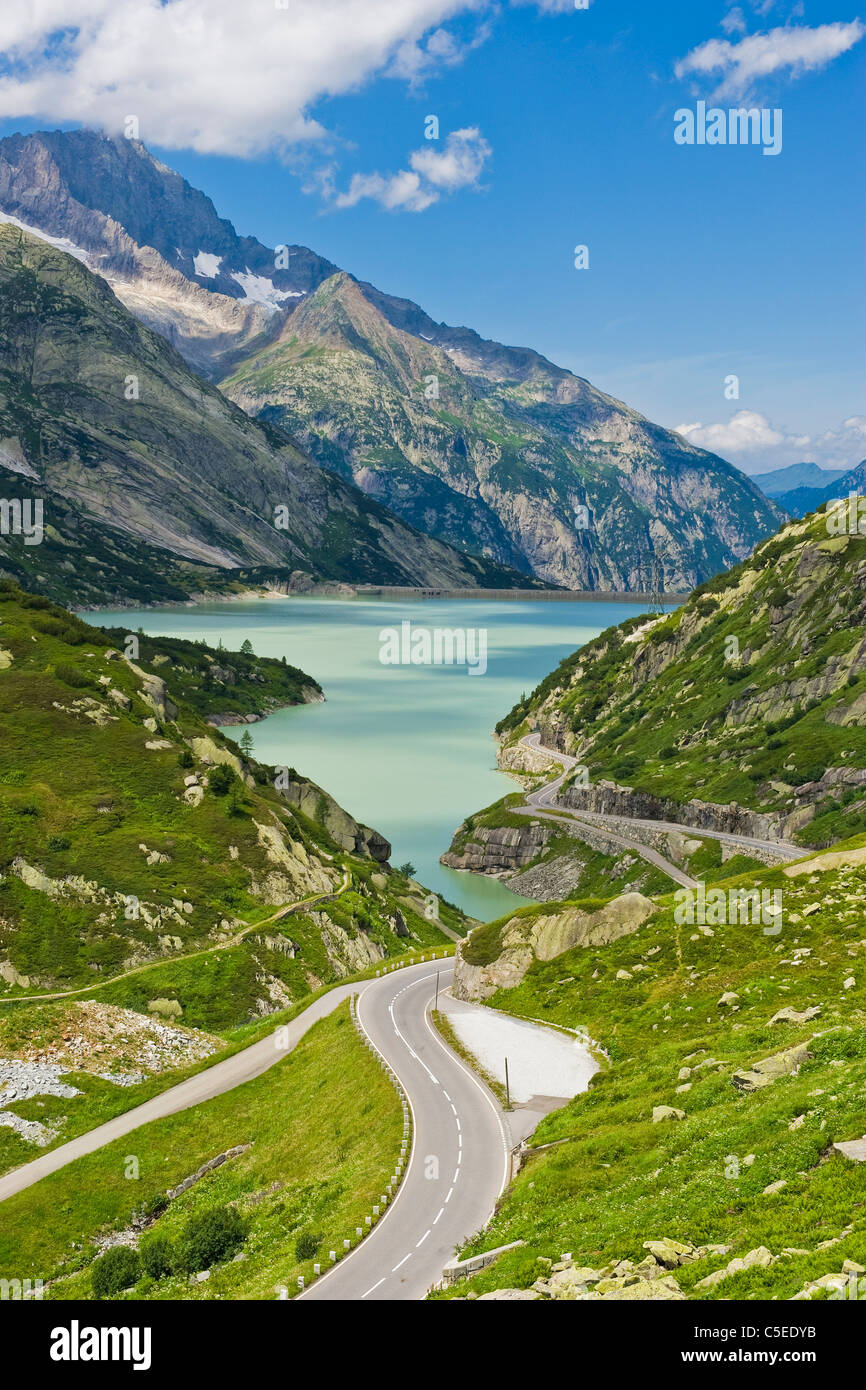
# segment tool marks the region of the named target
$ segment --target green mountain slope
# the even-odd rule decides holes
[[[514,574],[463,556],[413,531],[351,485],[317,467],[278,429],[252,421],[212,387],[195,377],[165,339],[137,322],[105,283],[74,258],[8,224],[0,225],[0,478],[11,481],[8,501],[21,489],[43,504],[45,531],[53,545],[44,553],[4,523],[0,546],[0,567],[23,578],[35,573],[59,593],[64,573],[79,580],[77,596],[86,601],[98,587],[99,569],[106,568],[107,590],[129,578],[137,591],[149,564],[167,577],[150,586],[153,597],[166,597],[166,587],[194,588],[196,573],[182,573],[186,564],[231,571],[263,566],[330,580],[468,587],[521,583]],[[86,538],[96,529],[105,534],[91,556]],[[131,538],[124,572],[124,537]],[[164,566],[165,551],[175,563]]]
[[[685,605],[662,619],[637,618],[608,630],[569,657],[500,722],[501,760],[510,767],[521,767],[520,738],[530,730],[539,730],[543,744],[576,755],[588,769],[589,786],[567,785],[561,801],[575,808],[621,813],[822,846],[866,828],[866,536],[829,534],[826,515],[821,514],[783,528],[745,563],[699,588]]]
[[[295,700],[316,687],[303,673],[279,663],[161,639],[143,639],[138,655],[47,601],[3,581],[0,590],[0,738],[4,751],[0,780],[0,991],[6,1000],[70,991],[147,1012],[154,1000],[169,1001],[171,1014],[196,1027],[223,1029],[282,1008],[327,982],[419,941],[441,939],[411,885],[387,868],[388,842],[347,815],[326,793],[290,768],[281,774],[242,757],[236,744],[206,722],[206,712],[240,706],[240,714]]]
[[[523,978],[485,1000],[498,1010],[587,1033],[603,1051],[588,1091],[545,1119],[532,1137],[521,1170],[490,1224],[463,1252],[471,1255],[515,1241],[526,1243],[450,1293],[461,1298],[517,1287],[540,1299],[767,1299],[864,1297],[866,1265],[866,1164],[843,1148],[866,1132],[866,847],[732,880],[726,885],[779,893],[782,910],[778,932],[729,914],[727,924],[692,926],[678,919],[670,897],[655,900],[645,921],[607,944],[587,944],[523,963]],[[458,949],[456,992],[471,991],[480,966],[493,974],[502,955],[544,930],[548,939],[577,916],[576,905],[548,905],[475,930]]]
[[[746,476],[717,457],[697,449],[535,353],[489,343],[466,331],[433,324],[416,306],[393,301],[341,272],[331,277],[294,307],[278,340],[244,359],[222,383],[223,390],[251,413],[285,426],[323,466],[346,476],[423,531],[566,587],[643,590],[660,577],[668,591],[683,590],[743,557],[778,521],[779,513]]]

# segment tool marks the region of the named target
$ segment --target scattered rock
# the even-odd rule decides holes
[[[655,1124],[666,1121],[681,1120],[685,1119],[685,1112],[674,1107],[663,1105],[652,1108],[652,1123]]]
[[[861,1138],[856,1140],[836,1142],[833,1145],[834,1150],[850,1160],[856,1162],[866,1162],[866,1134]]]
[[[732,1084],[740,1091],[753,1092],[770,1084],[784,1076],[796,1074],[803,1063],[811,1056],[806,1042],[756,1062],[751,1069],[735,1072],[732,1077]]]
[[[770,1020],[770,1024],[787,1023],[801,1025],[811,1021],[819,1016],[821,1012],[821,1006],[817,1005],[800,1012],[791,1007],[781,1008]]]
[[[664,1238],[660,1240],[651,1240],[643,1242],[642,1248],[647,1249],[656,1262],[668,1269],[673,1269],[691,1261],[695,1258],[695,1247],[690,1243],[682,1243],[670,1238]]]

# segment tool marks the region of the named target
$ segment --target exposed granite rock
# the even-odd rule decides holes
[[[519,983],[534,959],[549,960],[576,946],[601,946],[637,931],[657,909],[652,901],[638,893],[629,893],[616,898],[591,912],[577,906],[558,913],[528,919],[518,917],[510,919],[502,928],[500,953],[495,961],[485,965],[474,965],[463,959],[467,943],[459,943],[456,952],[453,992],[457,998],[473,1001],[484,1000],[500,988],[510,988]]]
[[[371,858],[380,863],[387,863],[391,854],[391,844],[379,832],[359,823],[326,792],[314,782],[297,777],[291,779],[286,787],[280,789],[285,800],[306,816],[322,825],[342,849]]]
[[[512,873],[523,868],[537,856],[555,833],[555,828],[547,824],[527,822],[523,827],[478,827],[468,833],[464,823],[455,834],[454,843],[465,841],[461,850],[452,849],[440,856],[440,861],[449,867],[496,875]]]

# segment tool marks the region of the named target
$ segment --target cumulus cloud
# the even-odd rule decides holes
[[[675,430],[691,443],[733,461],[749,473],[766,471],[793,463],[813,461],[826,468],[851,469],[866,456],[866,416],[848,417],[840,426],[816,435],[798,434],[775,427],[764,415],[754,411],[739,410],[726,422],[704,424],[700,422],[677,425]]]
[[[476,187],[491,149],[478,128],[468,127],[449,133],[441,152],[431,144],[412,153],[409,159],[410,169],[386,176],[379,173],[354,174],[347,191],[334,197],[333,206],[340,209],[352,207],[366,197],[378,201],[386,210],[420,212],[439,200],[441,193],[450,193],[462,188]]]
[[[821,69],[859,42],[866,30],[858,19],[848,23],[838,22],[813,27],[801,26],[779,27],[765,33],[746,36],[736,41],[713,39],[698,46],[675,64],[675,76],[721,74],[721,80],[712,98],[745,96],[759,80],[775,75],[796,78],[807,72]]]
[[[138,115],[144,143],[247,157],[321,139],[324,128],[310,111],[320,99],[354,90],[378,74],[411,76],[458,60],[460,48],[441,25],[459,15],[491,9],[490,0],[290,0],[282,10],[271,0],[75,0],[42,0],[38,3],[0,6],[0,117],[23,117],[80,123],[118,132],[128,115]]]
[[[741,8],[735,5],[723,18],[721,22],[721,28],[727,33],[745,33],[747,29],[746,22]]]

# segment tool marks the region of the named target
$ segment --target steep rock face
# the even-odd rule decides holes
[[[73,536],[81,518],[192,563],[226,569],[253,565],[307,570],[312,576],[335,580],[475,587],[481,581],[511,585],[517,577],[419,535],[348,483],[320,469],[278,429],[254,421],[191,372],[176,351],[127,312],[106,284],[76,259],[9,224],[0,225],[0,473],[29,495],[45,499],[46,559],[60,547],[57,565],[73,563],[60,529],[74,512]],[[26,551],[24,536],[6,535],[0,543],[0,564],[5,548]],[[73,505],[57,514],[50,505],[53,496]]]
[[[91,130],[12,136],[0,141],[0,212],[50,236],[62,239],[94,270],[108,279],[119,299],[142,320],[168,338],[197,370],[210,374],[225,366],[238,352],[268,339],[282,322],[281,308],[294,302],[337,268],[303,247],[287,248],[290,269],[277,269],[274,252],[251,237],[239,237],[230,223],[218,217],[210,199],[156,159],[137,141],[103,136]]]
[[[326,792],[313,782],[298,778],[290,781],[288,785],[281,793],[284,798],[304,815],[322,825],[331,837],[345,850],[385,863],[390,859],[391,845],[380,833],[357,822]]]
[[[669,590],[686,589],[742,556],[775,525],[779,513],[746,477],[717,457],[697,449],[539,355],[463,337],[440,324],[434,333],[402,327],[412,316],[395,314],[385,298],[341,272],[328,280],[293,310],[277,341],[248,356],[223,383],[223,389],[249,412],[284,424],[324,466],[349,477],[422,530],[570,588],[647,589],[659,578]]]
[[[521,827],[478,827],[465,839],[463,826],[455,834],[455,847],[440,857],[442,863],[452,868],[492,874],[509,874],[524,868],[536,857],[555,832],[550,826],[527,824]]]
[[[351,480],[422,532],[551,583],[582,589],[682,590],[742,557],[775,525],[780,514],[748,478],[717,457],[694,447],[531,350],[484,340],[471,330],[434,322],[419,306],[357,281],[305,246],[266,247],[218,217],[211,201],[135,142],[82,131],[14,136],[0,142],[0,212],[61,243],[109,281],[122,303],[176,346],[195,369],[216,380],[247,410],[287,426],[321,465]]]
[[[588,788],[571,787],[559,798],[562,804],[576,810],[657,820],[679,820],[697,830],[710,829],[764,839],[784,839],[784,817],[757,814],[733,803],[726,807],[704,802],[694,798],[685,803],[649,795],[602,781]]]
[[[467,1001],[478,1002],[488,998],[501,988],[511,988],[518,984],[534,960],[547,961],[575,947],[603,946],[619,938],[636,932],[656,910],[655,904],[640,893],[627,893],[608,902],[594,911],[577,906],[555,913],[526,918],[515,917],[506,922],[501,929],[497,955],[483,963],[474,963],[472,935],[457,946],[453,991],[456,997]]]

